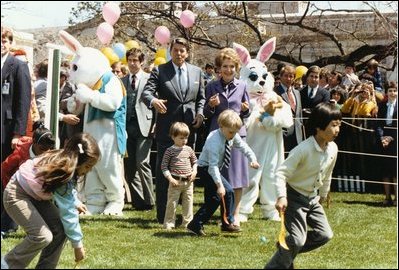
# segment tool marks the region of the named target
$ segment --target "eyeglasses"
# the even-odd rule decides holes
[[[251,72],[248,77],[251,81],[255,81],[257,80],[259,76],[254,72]],[[265,81],[266,79],[268,74],[266,73],[262,75],[262,77]]]

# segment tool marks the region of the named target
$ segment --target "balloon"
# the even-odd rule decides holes
[[[130,40],[124,43],[126,50],[127,51],[133,48],[140,48],[140,47],[139,43],[133,40]]]
[[[114,25],[119,18],[121,12],[119,6],[116,4],[111,2],[107,2],[103,7],[103,11],[102,9],[104,20],[111,25]]]
[[[167,44],[169,42],[170,36],[170,32],[168,28],[164,26],[160,26],[156,28],[155,33],[155,37],[157,41],[161,44]]]
[[[166,62],[165,58],[159,57],[157,57],[154,62],[155,67],[156,66],[159,66],[161,64],[167,63]]]
[[[194,13],[192,11],[188,10],[184,10],[181,14],[180,17],[180,21],[182,25],[186,28],[192,27],[194,25],[195,17]]]
[[[107,44],[112,40],[114,33],[114,31],[113,26],[106,22],[102,22],[97,28],[96,34],[102,44]]]
[[[155,55],[155,59],[159,57],[166,59],[167,57],[167,49],[165,48],[160,48],[156,51]]]
[[[125,46],[121,43],[118,43],[114,44],[112,48],[113,48],[114,52],[117,54],[120,59],[121,59],[125,56],[126,52]]]
[[[305,75],[308,69],[304,66],[298,66],[297,68],[296,66],[295,73],[295,80],[299,78],[302,78],[303,75]]]
[[[124,57],[119,60],[122,62],[122,64],[126,65],[127,63],[126,55],[124,55]]]
[[[108,60],[110,64],[111,65],[116,62],[119,61],[119,57],[118,56],[111,47],[105,47],[101,49],[101,52],[105,55]]]

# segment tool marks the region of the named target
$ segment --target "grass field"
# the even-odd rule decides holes
[[[181,228],[171,231],[164,231],[156,221],[154,211],[144,212],[134,211],[127,205],[123,217],[118,218],[104,216],[86,217],[81,220],[87,257],[78,268],[95,269],[126,268],[172,268],[177,269],[200,268],[214,269],[218,268],[231,269],[236,268],[261,269],[275,252],[275,244],[280,226],[278,222],[266,221],[261,218],[259,204],[255,206],[255,211],[248,223],[242,223],[242,232],[238,234],[222,233],[217,225],[219,212],[204,228],[208,236],[202,237],[193,236]],[[298,255],[295,261],[296,268],[330,269],[379,268],[398,269],[397,253],[398,245],[397,207],[382,208],[383,195],[348,193],[332,193],[333,204],[326,211],[331,226],[334,232],[334,238],[326,245],[312,252]],[[1,250],[3,255],[25,236],[21,230],[2,241]],[[74,268],[73,251],[68,243],[62,255],[58,268]],[[202,188],[196,188],[194,211],[198,208],[203,199]],[[259,240],[262,235],[266,237],[266,243]],[[37,257],[29,267],[34,268]],[[181,213],[180,205],[177,212]]]

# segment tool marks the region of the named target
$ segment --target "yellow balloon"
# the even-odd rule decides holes
[[[110,64],[111,65],[116,62],[119,61],[119,57],[118,56],[111,47],[105,47],[101,49],[101,52],[105,55],[108,60]]]
[[[127,51],[133,48],[137,48],[139,49],[141,48],[138,42],[137,42],[133,40],[130,40],[126,42],[125,41],[124,45],[126,49],[126,51]]]
[[[166,62],[165,58],[160,57],[156,57],[158,58],[155,58],[154,63],[155,66],[158,66],[162,64],[166,63]]]
[[[298,66],[297,68],[296,66],[295,73],[295,80],[299,78],[302,78],[303,74],[304,76],[308,70],[305,66]]]
[[[127,64],[126,55],[123,55],[125,56],[121,59],[120,60],[122,63],[123,64],[127,65],[125,64]]]
[[[167,57],[167,49],[165,48],[160,48],[156,51],[155,55],[155,59],[159,57],[166,59]]]

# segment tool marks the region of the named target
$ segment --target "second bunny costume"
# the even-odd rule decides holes
[[[122,158],[126,150],[126,133],[125,129],[126,115],[126,92],[119,78],[111,72],[111,68],[108,59],[97,49],[82,46],[77,40],[65,31],[60,31],[60,36],[63,41],[76,55],[71,63],[70,81],[77,85],[76,95],[72,96],[68,102],[68,110],[77,114],[82,110],[85,103],[84,126],[83,131],[89,133],[97,140],[101,153],[101,158],[88,175],[84,186],[80,192],[90,214],[123,215],[124,198]]]
[[[234,42],[233,47],[239,55],[243,65],[240,72],[240,79],[247,82],[248,90],[250,97],[250,106],[252,113],[246,122],[247,132],[247,143],[255,153],[260,165],[258,171],[249,167],[249,187],[244,188],[241,200],[240,215],[240,221],[244,222],[247,221],[248,215],[254,211],[253,207],[259,195],[263,218],[274,220],[279,220],[279,216],[275,206],[277,196],[275,182],[275,172],[284,159],[283,128],[287,128],[293,125],[293,120],[290,105],[280,99],[277,94],[273,91],[274,83],[274,79],[264,63],[270,58],[274,51],[276,39],[271,37],[260,49],[257,55],[256,59],[251,59],[249,51],[243,46]],[[282,108],[276,109],[274,115],[269,115],[264,112],[264,106],[270,100],[282,102]]]

